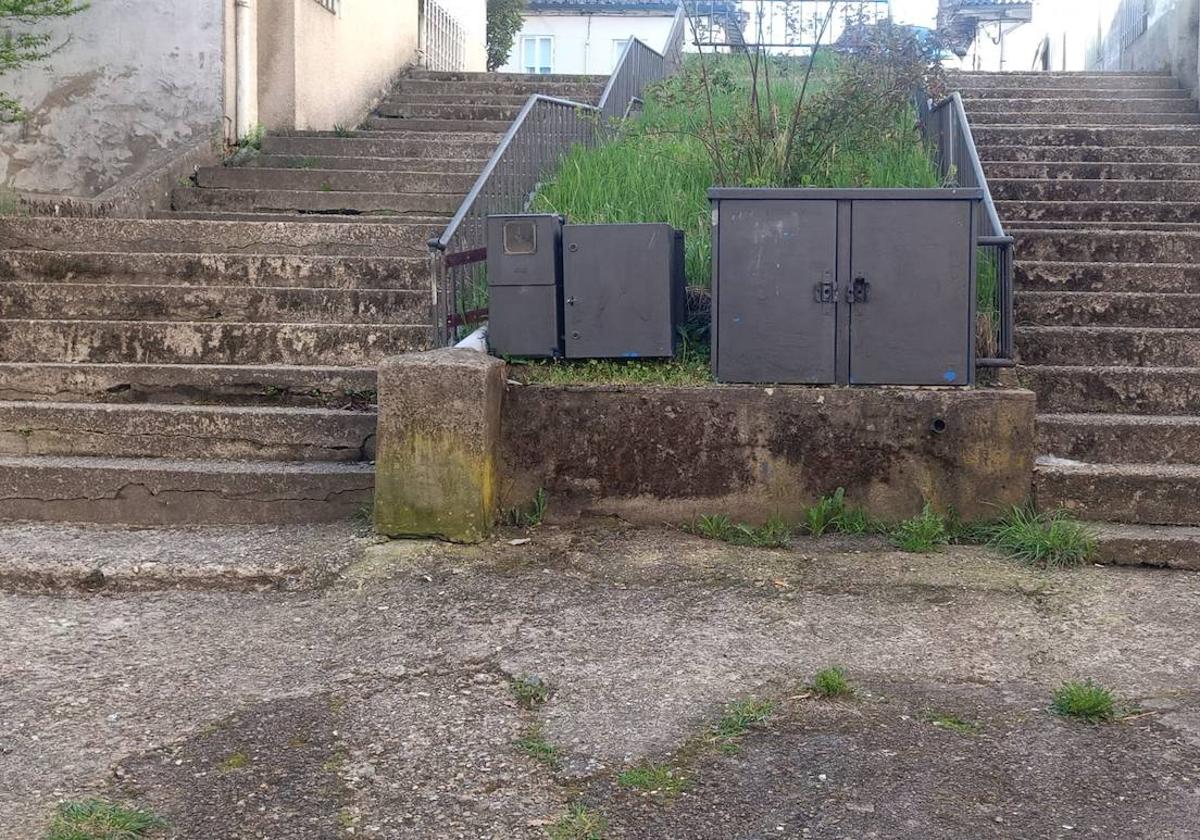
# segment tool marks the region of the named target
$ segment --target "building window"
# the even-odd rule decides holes
[[[521,51],[523,68],[525,73],[534,74],[548,74],[552,72],[552,62],[553,40],[552,36],[523,36]]]
[[[613,69],[615,69],[630,39],[626,38],[624,39],[614,39],[613,44],[611,64]]]

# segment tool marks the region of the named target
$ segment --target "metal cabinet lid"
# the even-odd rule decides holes
[[[730,199],[745,200],[793,200],[797,199],[818,200],[862,200],[866,199],[883,200],[961,200],[982,201],[985,192],[978,188],[772,188],[715,187],[708,190],[708,198],[716,200]]]

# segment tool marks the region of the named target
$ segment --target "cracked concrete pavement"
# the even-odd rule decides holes
[[[37,839],[58,800],[95,795],[151,807],[172,824],[163,836],[181,838],[540,838],[574,804],[604,816],[610,838],[1052,838],[1068,837],[1189,838],[1200,832],[1200,574],[1155,570],[1093,567],[1054,573],[1031,571],[984,549],[958,547],[930,556],[903,555],[872,539],[800,539],[789,551],[736,548],[672,531],[602,522],[532,531],[529,543],[510,545],[515,531],[479,547],[374,540],[345,525],[271,529],[4,529],[2,570],[16,561],[68,568],[53,579],[6,576],[0,612],[0,839]],[[1049,692],[1062,681],[1085,676],[1109,685],[1138,714],[1121,723],[1091,727],[1049,714]],[[704,735],[729,701],[750,696],[774,699],[775,713],[728,754],[706,745]],[[684,792],[669,797],[624,789],[614,779],[620,769],[644,761],[673,763],[690,780]],[[861,690],[852,702],[817,702],[803,688],[815,669],[841,663]],[[530,710],[515,702],[507,682],[517,675],[538,675],[554,689],[548,703]],[[541,764],[513,745],[535,726],[557,750],[556,766]],[[88,563],[114,570],[89,591],[64,584],[86,582]],[[222,567],[287,568],[274,576],[219,574]],[[932,722],[941,714],[971,722],[972,732],[958,734]],[[150,578],[128,571],[156,558],[161,568]],[[206,589],[204,567],[227,589]]]

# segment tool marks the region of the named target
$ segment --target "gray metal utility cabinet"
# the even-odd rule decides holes
[[[488,217],[487,236],[489,303],[489,343],[495,352],[502,355],[540,357],[562,355],[562,239],[563,217],[551,214],[521,214]]]
[[[976,255],[975,210],[983,192],[968,189],[762,189],[720,188],[709,191],[713,209],[712,359],[716,379],[729,382],[879,385],[968,385],[974,382],[975,269]]]

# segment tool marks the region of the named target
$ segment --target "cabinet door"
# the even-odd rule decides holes
[[[851,272],[842,285],[862,290],[851,306],[849,343],[851,384],[966,385],[972,381],[972,332],[974,284],[974,247],[972,230],[971,201],[909,201],[855,201],[852,209]]]
[[[835,381],[837,214],[837,201],[723,200],[719,206],[716,306],[714,329],[716,376],[720,381],[737,382],[824,384]]]

